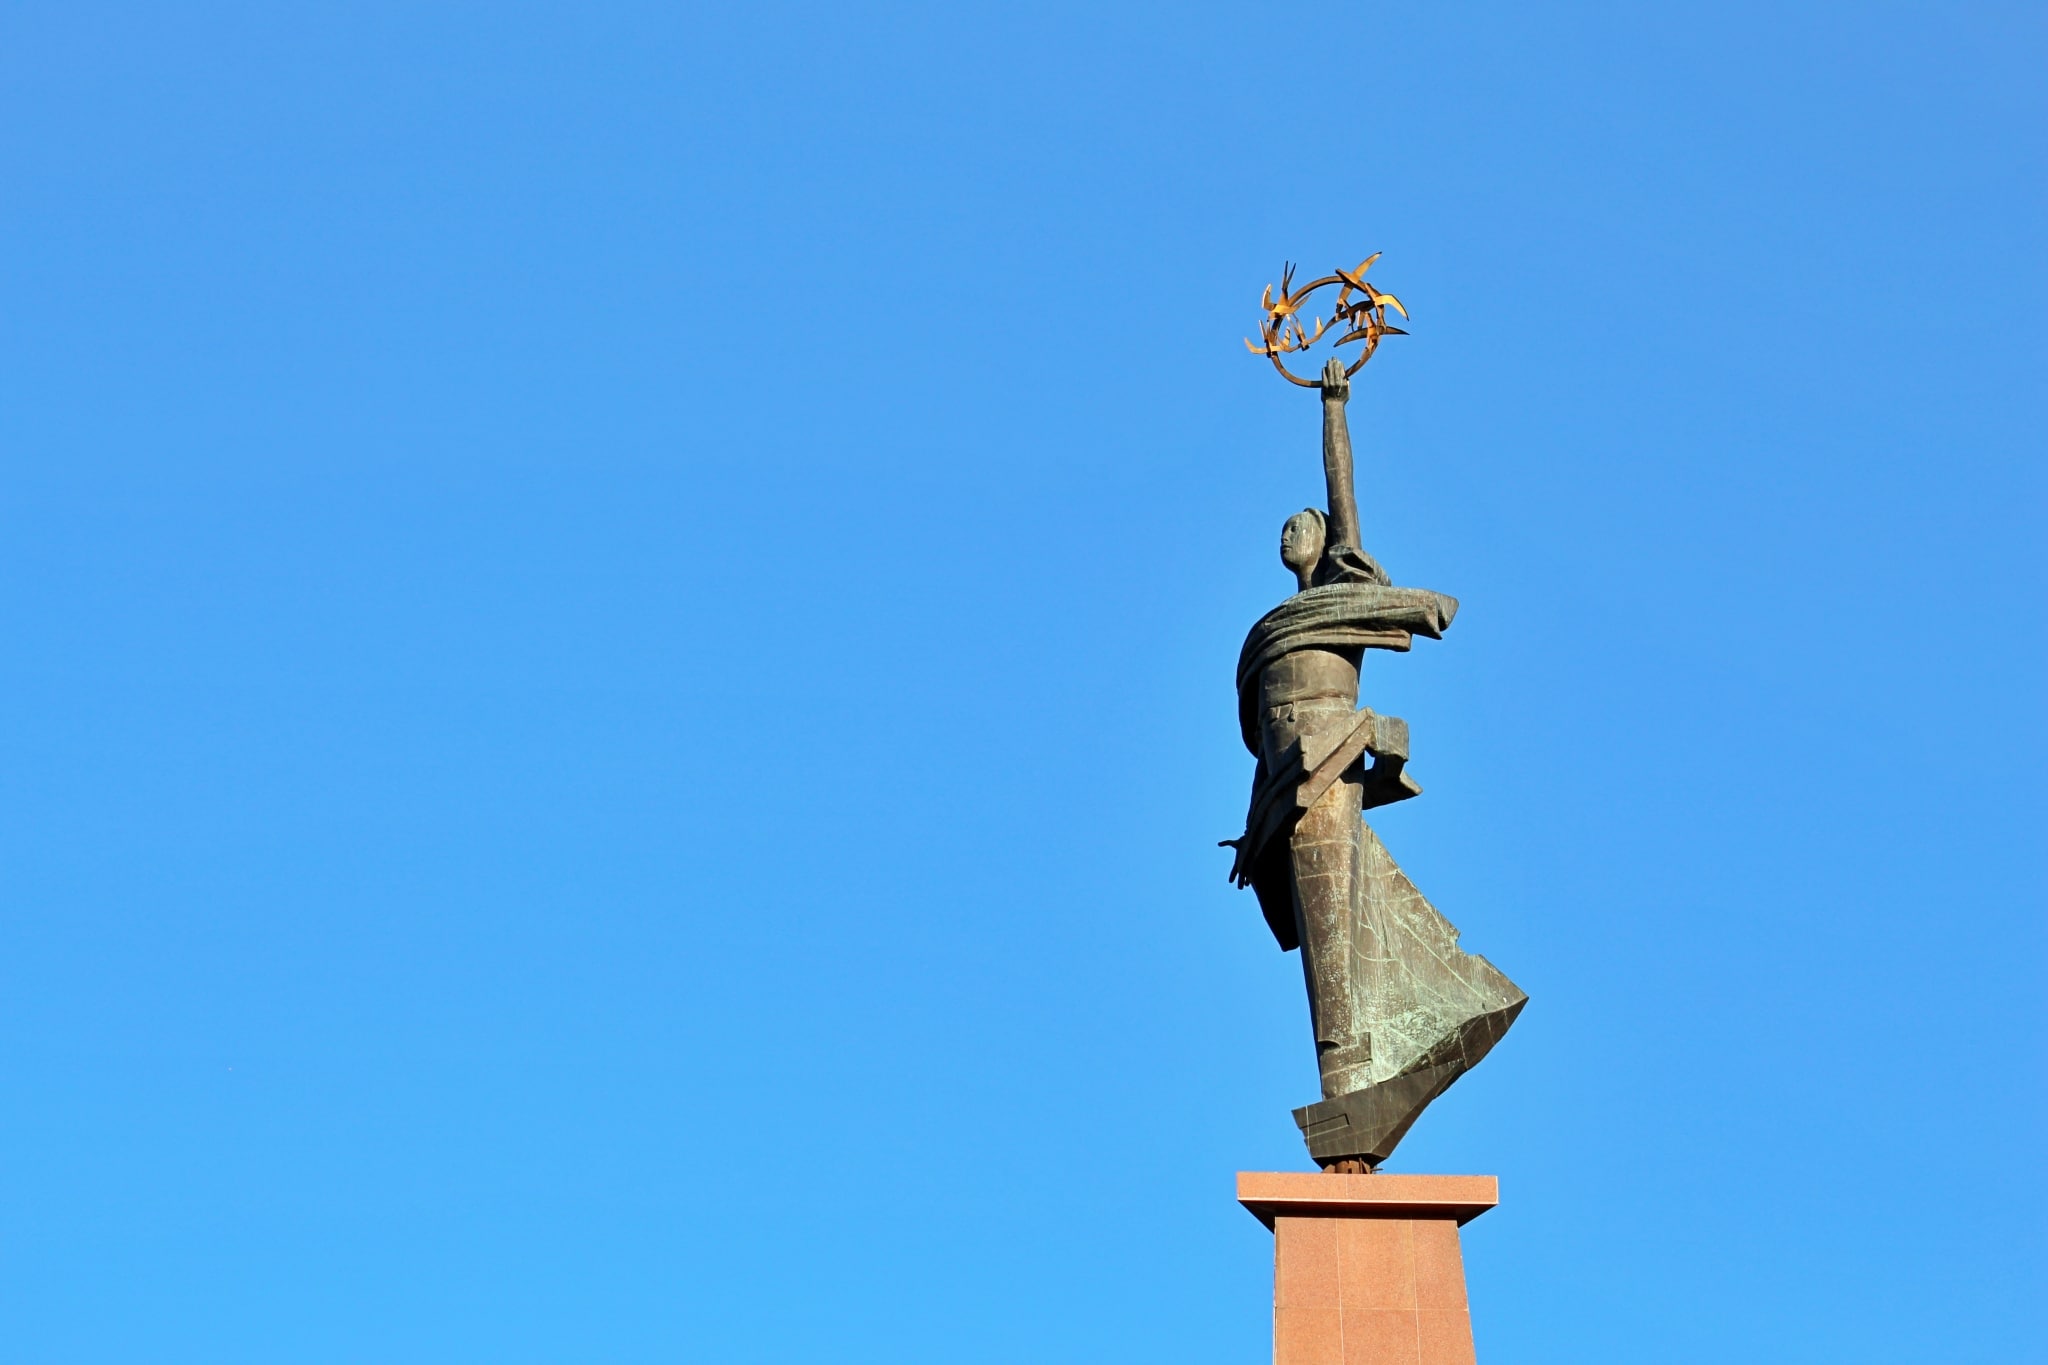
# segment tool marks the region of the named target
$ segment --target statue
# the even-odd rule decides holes
[[[1233,879],[1253,892],[1282,951],[1301,950],[1323,1098],[1294,1112],[1310,1152],[1326,1172],[1370,1172],[1392,1152],[1426,1106],[1487,1054],[1526,1004],[1527,996],[1483,958],[1460,950],[1457,931],[1409,882],[1363,817],[1363,811],[1419,795],[1421,788],[1406,769],[1409,747],[1406,722],[1357,707],[1361,666],[1367,650],[1407,651],[1415,634],[1439,639],[1457,611],[1456,599],[1426,589],[1397,587],[1362,545],[1346,413],[1351,381],[1384,336],[1406,334],[1385,321],[1388,308],[1408,317],[1399,300],[1364,282],[1375,257],[1292,291],[1292,266],[1283,274],[1278,301],[1266,287],[1260,344],[1245,343],[1292,383],[1320,390],[1328,509],[1305,509],[1286,520],[1281,539],[1281,561],[1296,577],[1299,591],[1254,624],[1239,657],[1237,683],[1241,737],[1257,761],[1244,833],[1234,841]],[[1350,326],[1331,346],[1361,345],[1350,365],[1332,355],[1315,381],[1292,374],[1281,357],[1308,349],[1340,322]],[[1338,286],[1331,320],[1304,327],[1300,311],[1313,294]]]

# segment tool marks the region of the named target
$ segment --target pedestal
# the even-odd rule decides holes
[[[1238,1200],[1275,1233],[1274,1365],[1474,1365],[1474,1351],[1459,1241],[1458,1227],[1497,1204],[1497,1179],[1485,1176],[1361,1175],[1244,1172],[1238,1175]]]

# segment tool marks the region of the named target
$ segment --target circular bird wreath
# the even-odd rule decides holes
[[[1395,296],[1377,290],[1362,277],[1382,253],[1375,253],[1351,271],[1339,269],[1296,290],[1290,287],[1295,268],[1291,262],[1285,266],[1277,300],[1269,283],[1262,297],[1261,343],[1244,340],[1251,353],[1266,356],[1283,377],[1300,387],[1321,387],[1319,380],[1301,378],[1288,370],[1281,357],[1289,353],[1305,351],[1340,322],[1349,328],[1331,343],[1333,349],[1360,342],[1363,348],[1344,370],[1347,378],[1357,372],[1372,356],[1382,336],[1407,334],[1404,329],[1386,324],[1386,309],[1391,308],[1407,321],[1406,309]],[[1317,315],[1310,327],[1301,322],[1303,306],[1318,292],[1333,285],[1339,288],[1334,311],[1327,322]]]

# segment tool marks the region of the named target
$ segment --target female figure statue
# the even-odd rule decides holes
[[[1255,889],[1267,921],[1282,949],[1301,948],[1324,1099],[1295,1112],[1312,1153],[1328,1170],[1370,1170],[1387,1156],[1427,1104],[1484,1055],[1526,1003],[1526,997],[1484,959],[1459,950],[1456,931],[1408,882],[1362,817],[1363,811],[1420,793],[1406,769],[1406,723],[1357,708],[1361,663],[1367,649],[1407,650],[1415,633],[1438,639],[1456,612],[1456,600],[1427,590],[1393,587],[1379,563],[1361,549],[1346,412],[1350,388],[1341,362],[1332,358],[1322,375],[1323,451],[1329,511],[1306,510],[1287,520],[1280,553],[1301,590],[1255,624],[1241,654],[1237,678],[1244,741],[1258,761],[1245,834],[1235,841],[1234,879]]]

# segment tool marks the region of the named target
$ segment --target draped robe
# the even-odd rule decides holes
[[[1295,1111],[1311,1154],[1324,1162],[1357,1157],[1375,1164],[1390,1153],[1427,1104],[1485,1055],[1526,1004],[1526,996],[1486,960],[1458,948],[1458,931],[1413,887],[1363,817],[1363,811],[1420,793],[1407,771],[1406,723],[1356,708],[1360,664],[1367,649],[1407,650],[1415,633],[1438,639],[1458,607],[1444,594],[1375,582],[1343,581],[1307,588],[1268,613],[1253,627],[1240,654],[1237,678],[1241,732],[1257,763],[1244,835],[1235,841],[1234,879],[1253,890],[1282,950],[1301,949],[1323,1092],[1322,1101]]]

